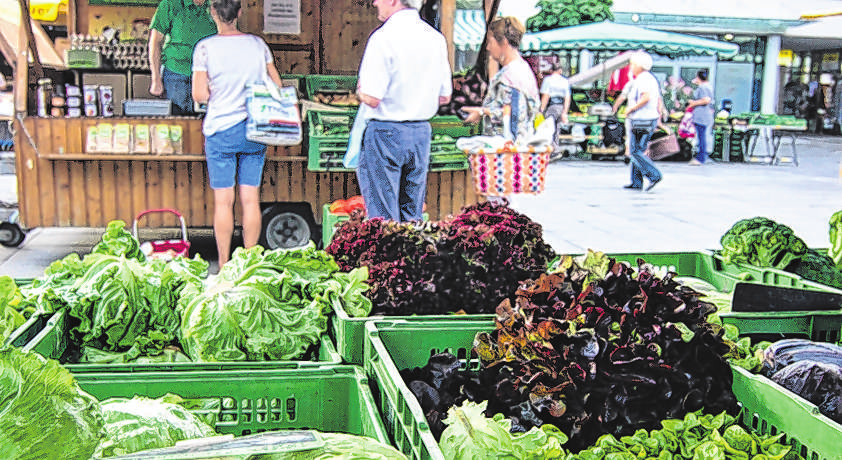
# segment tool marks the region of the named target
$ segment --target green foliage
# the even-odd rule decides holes
[[[842,209],[832,215],[829,221],[829,228],[830,246],[828,250],[828,255],[839,270],[842,270]]]
[[[755,217],[750,219],[744,219],[737,222],[723,235],[720,241],[723,248],[721,253],[727,263],[744,263],[762,267],[768,267],[786,270],[794,263],[807,253],[807,247],[803,240],[795,235],[791,228],[764,217]]]
[[[8,276],[4,275],[0,277],[0,344],[2,344],[14,331],[25,323],[26,318],[17,310],[21,305],[22,296],[18,287],[14,280]]]
[[[445,459],[479,459],[500,458],[526,460],[541,460],[549,458],[560,458],[565,453],[561,446],[567,442],[567,436],[554,426],[547,424],[540,427],[534,427],[525,433],[511,433],[511,421],[498,413],[491,419],[482,414],[486,411],[487,401],[476,403],[466,401],[460,406],[451,407],[444,422],[448,426],[442,434],[439,444]]]
[[[366,273],[338,274],[339,267],[327,253],[318,249],[312,244],[304,248],[266,251],[258,246],[247,249],[238,248],[217,276],[204,284],[190,284],[183,292],[178,304],[181,316],[180,339],[183,348],[194,361],[238,361],[287,360],[301,357],[311,344],[316,344],[327,328],[327,315],[336,302],[342,302],[345,309],[357,313],[369,312],[372,304],[364,302],[362,293],[369,288],[363,281]]]
[[[102,436],[102,417],[99,404],[95,399],[80,389],[71,374],[56,361],[46,359],[37,354],[24,352],[16,348],[0,349],[0,459],[43,459],[88,460],[94,452]]]
[[[759,460],[794,460],[803,458],[791,450],[791,446],[778,443],[783,433],[774,436],[760,435],[748,431],[736,424],[733,417],[723,412],[718,415],[696,413],[687,413],[683,420],[675,419],[662,421],[662,429],[649,431],[639,430],[632,436],[624,436],[619,439],[610,434],[602,435],[595,445],[576,454],[569,454],[562,458],[566,460],[625,460],[650,459],[669,460],[676,459],[699,460],[754,459]]]
[[[612,0],[539,0],[536,5],[540,9],[539,13],[528,19],[525,25],[528,32],[536,32],[555,29],[557,28],[604,21],[615,19],[611,12]]]

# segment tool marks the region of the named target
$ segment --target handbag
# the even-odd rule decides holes
[[[262,82],[248,84],[246,103],[247,113],[246,138],[251,141],[269,145],[295,145],[302,143],[302,126],[298,103],[297,93],[294,87],[279,87],[273,83],[264,67]]]
[[[687,111],[682,117],[679,124],[677,132],[679,137],[684,139],[693,138],[696,136],[696,130],[695,126],[693,122],[693,115],[692,111]]]

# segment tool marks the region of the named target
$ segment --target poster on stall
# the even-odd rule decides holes
[[[265,0],[264,5],[264,27],[263,32],[269,34],[301,34],[301,5],[300,0]]]

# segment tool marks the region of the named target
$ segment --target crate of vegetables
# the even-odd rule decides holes
[[[132,374],[71,374],[56,361],[13,348],[0,349],[0,367],[7,378],[14,380],[15,385],[3,388],[4,408],[27,419],[22,424],[16,416],[4,417],[0,424],[0,435],[5,440],[0,449],[4,458],[41,458],[84,459],[129,455],[133,458],[163,459],[198,458],[196,450],[236,439],[238,446],[226,445],[228,449],[240,447],[240,454],[229,458],[252,458],[257,454],[274,452],[280,443],[288,455],[292,452],[311,458],[327,453],[376,452],[388,458],[403,458],[390,445],[366,379],[360,369],[352,366],[330,366],[309,369],[241,370],[206,372],[143,372]],[[228,458],[235,452],[215,452],[214,458]],[[156,449],[180,450],[177,455]]]
[[[308,111],[306,116],[308,133],[306,149],[308,153],[308,169],[312,171],[339,170],[350,170],[341,163],[347,148],[349,135],[356,113],[355,111],[333,112]]]
[[[698,252],[667,252],[607,254],[619,261],[626,262],[633,267],[637,267],[638,260],[642,260],[651,265],[655,272],[662,276],[671,271],[689,282],[691,277],[695,288],[703,290],[708,300],[716,304],[720,311],[730,310],[730,293],[739,280],[718,269],[710,251],[700,251]],[[454,314],[464,307],[461,306],[446,314],[416,314],[386,315],[382,313],[361,317],[357,317],[341,308],[336,309],[335,314],[331,319],[330,330],[340,354],[346,362],[361,364],[363,357],[364,335],[364,326],[367,321],[375,320],[379,321],[396,319],[417,322],[462,321],[491,320],[495,317],[491,308],[482,313]],[[325,247],[331,242],[325,239]],[[334,251],[340,251],[337,246]]]
[[[612,453],[633,455],[627,458],[644,458],[641,447],[645,448],[646,458],[663,458],[663,444],[653,440],[678,437],[675,447],[689,451],[705,441],[728,441],[729,447],[738,447],[740,438],[748,439],[748,448],[741,453],[747,458],[778,458],[799,459],[803,457],[784,457],[783,453],[791,449],[807,459],[838,460],[838,452],[825,448],[839,445],[840,433],[822,441],[812,436],[805,436],[798,425],[789,423],[770,425],[787,417],[788,411],[775,416],[757,405],[763,396],[753,395],[745,374],[738,370],[731,371],[723,359],[724,374],[720,375],[719,395],[709,395],[712,400],[731,399],[730,410],[716,409],[712,412],[683,411],[634,427],[628,426],[610,437],[606,429],[613,424],[611,414],[622,411],[619,406],[603,405],[602,398],[623,398],[616,402],[632,407],[652,407],[654,399],[673,397],[667,391],[671,378],[651,376],[652,384],[644,373],[622,373],[621,369],[635,366],[620,363],[599,368],[616,387],[617,393],[581,390],[599,400],[588,407],[602,407],[609,422],[599,429],[595,421],[558,429],[546,422],[539,428],[527,422],[534,414],[528,414],[529,403],[522,404],[523,418],[487,415],[481,411],[492,406],[492,401],[466,402],[464,393],[482,394],[485,388],[497,388],[500,400],[512,397],[505,382],[473,377],[483,365],[476,348],[486,345],[481,335],[495,330],[492,322],[449,322],[436,325],[394,321],[390,322],[371,322],[366,325],[366,373],[372,381],[384,424],[396,447],[412,459],[445,459],[483,449],[488,458],[506,455],[507,451],[532,452],[535,458],[562,458],[581,460],[600,458]],[[531,359],[548,374],[530,376],[524,368],[517,365],[519,359],[527,359],[514,348],[511,358],[501,362],[504,370],[507,361],[518,383],[509,390],[530,394],[532,408],[543,407],[545,411],[553,411],[553,399],[546,397],[559,389],[551,386],[552,363],[541,360],[540,354]],[[682,418],[686,427],[719,427],[716,434],[706,430],[703,441],[694,429],[693,439],[681,435]],[[567,400],[566,411],[583,411],[576,397]],[[687,369],[701,380],[712,382],[717,376]],[[727,458],[722,444],[711,452],[713,458]],[[477,433],[488,435],[486,440],[467,441]],[[574,375],[571,367],[556,370],[561,375]],[[653,416],[642,410],[635,419],[639,421]],[[767,435],[785,433],[779,444]],[[663,393],[655,395],[646,387],[661,387]],[[461,401],[445,412],[446,401]],[[625,383],[635,390],[630,393],[619,387]],[[586,443],[578,442],[583,433],[590,439]],[[730,386],[735,395],[726,396],[726,386]],[[661,414],[669,410],[659,406],[660,400],[656,412]],[[679,452],[673,451],[667,458],[679,458]],[[835,432],[824,429],[818,435],[829,435]],[[814,452],[824,454],[816,458],[805,454]],[[575,340],[565,345],[575,350]],[[541,353],[537,343],[531,351]],[[580,454],[565,458],[572,451]],[[636,384],[628,379],[642,379]],[[674,386],[676,393],[685,391]],[[514,434],[511,427],[519,425]],[[616,371],[616,380],[610,377]]]
[[[830,248],[808,248],[805,242],[787,225],[769,218],[760,216],[740,220],[724,233],[720,240],[722,248],[715,251],[714,257],[723,271],[747,281],[774,286],[842,293],[842,263],[842,210],[829,218],[829,238]]]
[[[46,357],[60,361],[69,370],[74,373],[121,373],[178,371],[242,370],[253,369],[292,369],[341,364],[342,358],[338,353],[335,346],[327,334],[321,335],[317,344],[310,347],[299,360],[255,361],[221,361],[193,362],[181,350],[174,347],[165,348],[161,354],[149,358],[135,357],[121,353],[98,352],[91,356],[98,361],[94,363],[79,362],[79,350],[75,350],[70,337],[71,321],[63,310],[54,314],[39,333],[23,346],[24,350],[38,353]],[[124,362],[129,358],[132,362]]]
[[[259,246],[235,250],[229,262],[214,276],[207,276],[208,263],[199,258],[176,258],[168,262],[143,256],[136,238],[126,231],[124,221],[111,222],[101,242],[88,255],[71,254],[53,264],[31,289],[21,290],[25,300],[43,310],[56,312],[45,328],[27,344],[27,348],[68,364],[74,372],[136,372],[144,370],[180,370],[313,367],[340,363],[341,359],[328,335],[328,319],[336,303],[353,310],[356,303],[370,303],[362,294],[367,287],[359,282],[355,271],[342,272],[330,255],[311,244],[301,248],[266,250]]]
[[[44,328],[50,316],[40,311],[31,302],[26,302],[21,292],[21,288],[25,288],[32,283],[33,279],[13,278],[4,274],[0,279],[0,297],[0,312],[5,320],[0,323],[0,342],[17,347],[23,346]]]
[[[313,101],[329,105],[355,107],[359,105],[359,101],[356,94],[357,80],[357,76],[335,75],[306,75],[304,78],[307,98]]]

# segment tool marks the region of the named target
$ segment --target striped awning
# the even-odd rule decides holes
[[[479,51],[485,34],[486,25],[485,20],[485,15],[483,10],[461,10],[457,9],[454,24],[454,35],[453,40],[455,48],[462,51]]]

